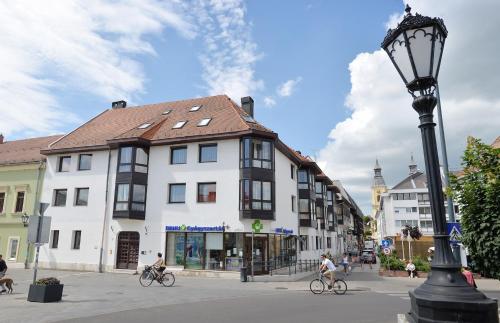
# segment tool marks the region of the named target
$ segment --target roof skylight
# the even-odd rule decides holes
[[[176,123],[173,127],[173,129],[179,129],[183,127],[187,122],[188,121],[180,121]]]
[[[165,110],[162,114],[163,115],[167,115],[173,110],[170,109]]]
[[[148,128],[151,124],[152,123],[145,123],[141,125],[137,128],[140,129],[144,129]]]
[[[198,111],[202,106],[200,105],[196,106],[191,107],[189,111],[192,112]]]
[[[212,118],[203,118],[205,119],[201,119],[197,125],[197,126],[201,127],[202,126],[207,126],[210,122]]]

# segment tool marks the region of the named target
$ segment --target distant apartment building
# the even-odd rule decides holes
[[[157,252],[163,252],[167,265],[190,269],[213,270],[237,270],[253,261],[255,274],[266,274],[272,266],[276,267],[300,259],[317,259],[323,251],[336,255],[350,248],[357,248],[361,212],[347,192],[324,174],[314,161],[284,144],[276,133],[260,124],[253,117],[254,103],[251,97],[242,98],[240,107],[225,95],[127,108],[125,101],[114,102],[112,107],[48,146],[43,152],[48,157],[41,201],[51,203],[45,214],[52,217],[51,240],[41,249],[40,264],[46,268],[96,270],[133,269],[154,262]]]

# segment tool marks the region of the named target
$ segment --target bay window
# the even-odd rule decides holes
[[[267,181],[249,180],[241,180],[241,201],[240,206],[242,210],[266,210],[270,211],[273,210],[272,199],[272,182]]]
[[[254,138],[242,138],[240,146],[240,164],[241,168],[256,168],[273,169],[273,145],[271,141],[267,140],[260,139]]]

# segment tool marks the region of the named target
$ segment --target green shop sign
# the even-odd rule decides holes
[[[252,231],[255,233],[260,233],[261,230],[263,230],[263,225],[260,221],[260,219],[259,221],[258,219],[254,221],[252,225]]]

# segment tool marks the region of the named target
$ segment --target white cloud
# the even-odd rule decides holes
[[[388,186],[393,186],[407,175],[410,155],[413,151],[419,167],[424,168],[417,114],[411,107],[412,100],[384,51],[379,50],[371,53],[361,53],[349,65],[352,86],[345,105],[353,112],[348,118],[336,125],[329,135],[329,142],[319,153],[317,158],[326,168],[327,174],[342,181],[365,212],[370,212],[370,188],[375,158],[378,157]],[[450,168],[460,168],[460,160],[468,134],[482,138],[489,144],[500,132],[500,95],[498,91],[500,87],[500,67],[497,56],[500,46],[500,42],[490,41],[497,38],[500,22],[495,15],[500,9],[500,3],[493,1],[472,2],[447,0],[443,1],[422,0],[411,5],[415,11],[426,15],[443,17],[449,31],[440,74],[441,97]],[[393,25],[397,14],[391,16],[389,24]],[[386,35],[381,30],[380,41]]]
[[[296,77],[298,78],[288,80],[282,84],[277,88],[277,94],[282,97],[287,97],[292,95],[297,85],[301,82],[302,78],[303,77]]]
[[[267,96],[265,97],[264,98],[264,105],[267,107],[272,107],[276,105],[276,102],[274,98]]]
[[[257,49],[256,43],[251,38],[251,24],[245,20],[246,8],[243,0],[196,0],[186,5],[186,11],[190,11],[199,26],[199,32],[204,41],[206,52],[199,57],[203,68],[203,77],[208,94],[218,94],[225,93],[237,101],[244,96],[253,95],[264,88],[264,82],[255,76],[254,65],[261,56]]]
[[[70,109],[61,107],[54,93],[58,91],[82,91],[111,100],[122,99],[132,100],[144,91],[145,77],[136,56],[138,54],[154,55],[155,51],[144,36],[160,34],[168,26],[177,30],[186,37],[194,37],[193,27],[177,12],[176,3],[153,0],[129,0],[108,2],[103,0],[46,1],[26,0],[0,2],[0,5],[0,101],[0,130],[6,134],[20,133],[32,135],[53,132],[59,125],[77,121]]]

